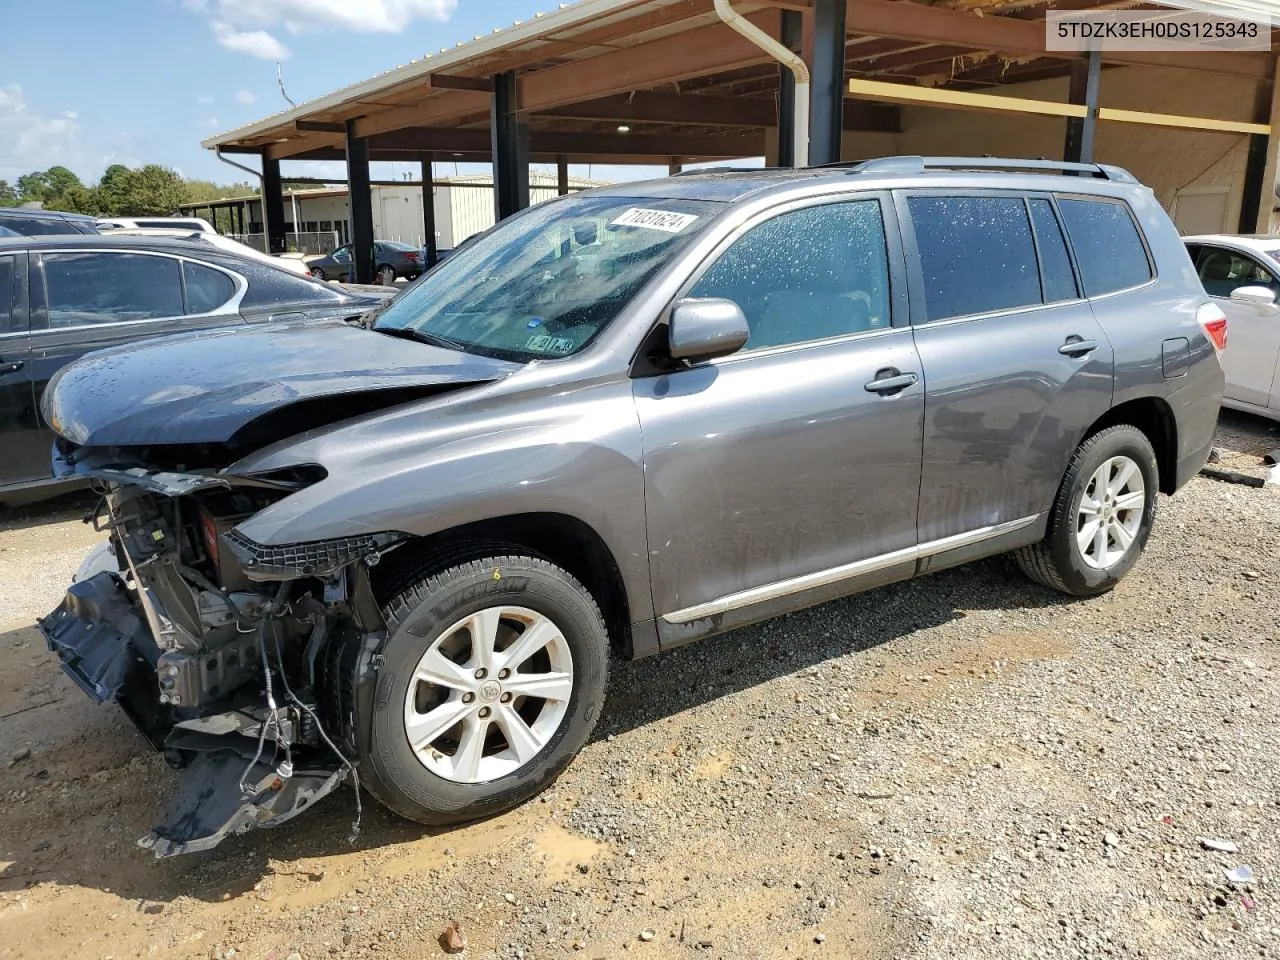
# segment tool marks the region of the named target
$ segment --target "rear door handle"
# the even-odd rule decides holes
[[[25,365],[25,361],[4,362],[0,359],[0,375],[22,371]]]
[[[1086,340],[1072,335],[1057,349],[1060,354],[1076,358],[1085,356],[1098,348],[1099,344],[1094,340]]]
[[[898,392],[917,383],[919,379],[915,373],[901,373],[894,369],[877,371],[877,378],[864,384],[864,389],[869,392],[886,395]]]

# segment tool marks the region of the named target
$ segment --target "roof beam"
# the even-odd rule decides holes
[[[763,155],[765,147],[764,130],[742,130],[713,135],[588,133],[536,131],[530,131],[530,152],[576,156],[585,154],[642,156],[653,158],[666,158],[672,156],[708,158],[737,158]],[[431,150],[439,152],[489,153],[490,135],[488,130],[464,130],[453,128],[410,128],[379,135],[370,139],[370,149],[381,152],[412,152]]]
[[[1071,60],[1080,56],[1077,51],[1046,51],[1046,32],[1043,20],[1023,20],[995,15],[981,16],[914,3],[889,0],[847,0],[846,28],[849,32],[874,36],[969,47],[975,50],[996,50],[1030,54],[1063,60]],[[1196,52],[1103,50],[1105,62],[1130,65],[1168,67],[1217,73],[1253,80],[1265,80],[1271,77],[1271,57],[1269,53],[1241,51],[1212,51]]]
[[[521,110],[536,112],[567,104],[630,92],[699,76],[772,61],[768,54],[723,24],[718,23],[614,51],[607,55],[540,70],[523,76],[520,81]],[[748,19],[775,38],[779,35],[780,14],[776,8],[750,15]]]
[[[293,126],[295,131],[302,133],[317,132],[334,134],[345,133],[345,125],[341,123],[301,119],[294,121]]]

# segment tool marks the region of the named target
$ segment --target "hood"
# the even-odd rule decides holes
[[[51,381],[41,402],[45,418],[63,438],[82,446],[137,446],[159,444],[227,444],[251,448],[322,425],[464,386],[496,380],[519,368],[519,364],[398,339],[337,320],[217,330],[158,339],[93,353],[61,369]]]

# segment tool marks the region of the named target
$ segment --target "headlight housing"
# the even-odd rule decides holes
[[[239,561],[247,577],[252,580],[288,580],[306,577],[324,577],[358,559],[375,557],[388,547],[407,538],[405,533],[385,532],[282,545],[262,545],[233,530],[222,534],[222,540]]]

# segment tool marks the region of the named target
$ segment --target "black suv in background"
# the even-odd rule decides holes
[[[0,452],[0,502],[14,490],[51,480],[50,452],[55,435],[36,413],[47,382],[60,367],[88,352],[166,334],[290,319],[355,317],[382,303],[380,298],[351,294],[234,253],[180,239],[88,236],[77,233],[74,237],[0,238]]]
[[[69,235],[74,236],[99,234],[95,218],[80,214],[65,212],[23,208],[0,208],[0,226],[20,235],[29,237],[42,236]]]

